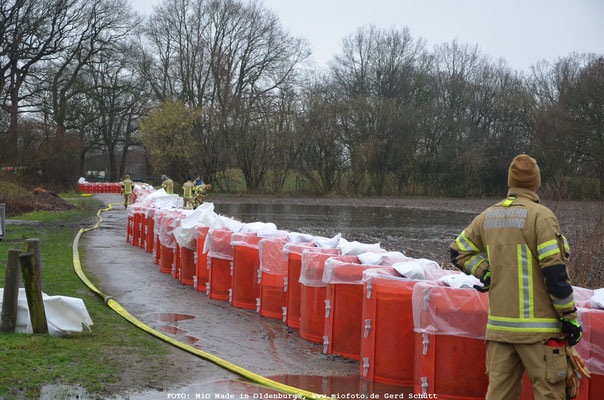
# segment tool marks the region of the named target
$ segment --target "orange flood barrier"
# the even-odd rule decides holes
[[[364,289],[360,362],[360,373],[362,377],[377,382],[407,386],[412,386],[414,377],[415,337],[413,330],[412,296],[413,288],[417,282],[399,278],[390,279],[386,276],[369,278]]]
[[[488,385],[488,378],[485,372],[486,347],[484,340],[484,333],[487,321],[488,295],[472,289],[461,289],[431,285],[427,283],[419,283],[415,285],[412,297],[415,335],[414,393],[433,393],[443,399],[461,399],[476,400],[484,398]]]
[[[196,255],[197,253],[196,264],[196,274],[194,278],[194,288],[198,291],[206,293],[207,289],[207,285],[209,281],[209,271],[207,254],[203,252],[205,242],[209,229],[208,227],[198,227],[197,230]]]
[[[181,265],[181,251],[180,247],[176,242],[173,249],[173,267],[171,273],[172,277],[176,279],[179,279],[180,275]]]
[[[285,283],[287,279],[287,261],[283,252],[283,248],[288,241],[286,237],[279,237],[275,238],[264,238],[259,244],[261,278],[260,289],[260,297],[259,312],[261,316],[273,319],[283,319],[285,323],[285,314],[286,298]]]
[[[141,219],[142,221],[141,207],[139,206],[132,206],[133,212],[133,239],[131,244],[138,247],[140,245],[141,231]]]
[[[143,206],[142,208],[141,206],[141,231],[139,243],[139,247],[143,249],[146,249],[146,244],[148,232],[148,223],[147,212],[148,208]]]
[[[147,234],[145,242],[145,248],[146,252],[151,253],[153,252],[155,243],[154,244],[155,239],[154,228],[154,219],[155,209],[149,207],[146,212],[147,228]]]
[[[412,296],[415,285],[420,281],[408,279],[400,276],[394,269],[390,268],[370,269],[363,271],[363,308],[361,320],[362,326],[360,358],[360,373],[362,377],[377,382],[404,386],[408,387],[413,385],[414,376],[415,344],[415,334],[413,328],[413,317]],[[456,271],[432,270],[425,270],[425,278],[437,284],[434,280]],[[407,262],[416,262],[412,258]]]
[[[323,343],[326,313],[326,304],[325,304],[327,284],[323,282],[323,274],[325,266],[325,262],[330,258],[340,253],[338,249],[321,249],[314,248],[303,251],[301,261],[301,270],[299,279],[301,296],[300,309],[300,336],[304,339],[316,343]]]
[[[263,238],[254,233],[234,233],[231,239],[231,243],[233,250],[233,263],[231,284],[232,290],[231,303],[234,307],[246,309],[257,309],[257,304],[256,299],[260,297],[259,292],[260,288],[259,269],[260,262],[259,255],[259,243]]]
[[[163,213],[158,233],[160,245],[160,272],[172,274],[174,266],[174,250],[176,246],[173,231],[175,227],[175,221],[179,214],[178,212],[172,211]]]
[[[587,328],[589,331],[589,356],[587,360],[587,365],[591,372],[592,376],[589,382],[589,387],[588,391],[590,400],[602,398],[604,391],[604,310],[599,310],[593,309],[585,311],[585,315],[589,317],[589,325]]]
[[[383,265],[361,265],[356,256],[335,257],[327,261],[325,268],[324,279],[327,285],[326,302],[326,313],[324,343],[324,352],[328,354],[336,354],[356,360],[360,359],[362,333],[365,326],[362,321],[363,301],[363,272],[369,269],[382,269],[393,263],[407,258],[402,255],[382,259]]]
[[[190,286],[194,286],[194,279],[196,272],[196,252],[186,247],[180,247],[180,267],[181,265],[179,276],[180,283]]]
[[[128,207],[127,226],[127,233],[126,238],[127,242],[132,244],[133,242],[133,233],[134,221],[134,217],[132,213],[132,209]]]
[[[288,273],[286,285],[286,325],[295,329],[299,329],[300,325],[300,313],[301,287],[299,283],[299,280],[301,268],[301,260],[302,252],[307,249],[317,247],[313,242],[305,242],[301,243],[290,243],[285,246],[283,250],[287,260],[288,266]]]
[[[208,294],[211,299],[226,301],[230,301],[231,285],[231,272],[233,255],[232,254],[232,247],[230,243],[233,232],[227,229],[217,229],[208,233],[206,240],[210,240],[208,255],[209,277],[209,292]]]

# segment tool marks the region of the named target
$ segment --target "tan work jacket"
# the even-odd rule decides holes
[[[122,183],[123,189],[123,193],[126,195],[132,194],[133,190],[133,186],[134,182],[133,181],[129,179],[125,179]]]
[[[508,191],[508,198],[485,210],[463,231],[451,245],[452,258],[455,264],[466,273],[481,278],[489,268],[491,275],[491,287],[489,291],[489,313],[486,334],[487,340],[515,343],[534,343],[553,337],[561,337],[560,317],[571,319],[576,318],[574,299],[565,264],[570,253],[567,242],[560,232],[558,221],[552,211],[540,204],[538,195],[530,190],[513,188]],[[552,294],[559,286],[564,286],[563,293],[571,293],[564,298],[559,298]],[[552,280],[550,271],[559,271],[555,283],[546,284],[546,277]]]
[[[168,195],[169,194],[173,194],[173,180],[169,178],[164,181],[163,180],[162,186]]]
[[[183,184],[183,198],[186,199],[192,199],[193,197],[193,190],[194,184],[191,182],[189,181]]]

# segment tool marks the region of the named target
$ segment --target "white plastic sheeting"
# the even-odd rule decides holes
[[[428,283],[421,282],[415,285],[412,298],[414,327],[415,332],[436,335],[452,335],[462,337],[478,339],[484,339],[488,315],[488,295],[473,289],[468,289],[439,286]]]
[[[230,260],[233,260],[233,249],[231,245],[231,237],[234,232],[228,229],[211,229],[206,236],[205,245],[208,249],[207,253],[208,257]]]
[[[299,283],[308,287],[326,287],[327,283],[323,281],[323,278],[326,261],[340,254],[340,249],[335,249],[310,248],[303,251],[301,259],[301,270],[299,279]],[[353,259],[356,257],[348,256]]]
[[[589,303],[592,308],[604,309],[604,288],[602,288],[594,291],[593,296],[589,299]],[[577,288],[575,288],[575,293],[577,290]]]
[[[84,326],[89,329],[93,324],[85,305],[83,299],[63,296],[49,296],[44,293],[42,293],[49,334],[52,336],[65,336],[75,332],[82,332]],[[17,310],[16,333],[33,334],[25,290],[24,288],[19,289]],[[2,307],[3,288],[0,288],[0,311]]]
[[[159,235],[158,233],[159,240],[162,246],[173,249],[176,248],[176,241],[174,235],[174,231],[176,227],[180,225],[180,221],[184,219],[183,210],[173,211],[159,214],[161,215],[159,227]],[[158,211],[156,211],[156,222],[158,217]]]
[[[586,363],[592,375],[604,375],[604,310],[584,308],[578,307],[578,312],[579,320],[583,328],[584,337],[575,347]]]
[[[286,276],[288,272],[288,263],[283,250],[288,241],[287,237],[272,237],[262,239],[259,244],[260,264],[260,268],[262,272],[278,275],[282,275]]]
[[[473,276],[460,273],[458,274],[453,274],[444,276],[439,280],[447,286],[454,288],[460,288],[473,289],[475,285],[481,285],[479,280]]]
[[[342,237],[340,233],[337,234],[337,235],[332,238],[315,237],[314,241],[316,245],[316,247],[321,248],[326,248],[333,249],[337,247]]]
[[[314,240],[315,236],[309,234],[305,234],[296,232],[290,232],[287,234],[287,238],[289,242],[311,242]]]
[[[213,203],[204,203],[181,220],[179,226],[174,229],[174,236],[176,241],[180,247],[195,251],[197,247],[197,233],[199,227],[211,227],[217,218],[217,215],[214,211],[214,207]]]
[[[304,251],[310,248],[316,248],[316,244],[312,241],[305,241],[303,242],[290,242],[285,245],[283,249],[284,255],[286,256],[286,260],[289,254],[295,254],[301,256]]]
[[[419,280],[432,279],[434,278],[426,277],[426,271],[435,270],[440,270],[440,266],[434,261],[422,258],[418,259],[412,258],[406,258],[405,260],[399,261],[390,265],[402,276],[410,279]]]
[[[367,265],[383,265],[384,261],[389,259],[394,260],[398,260],[394,262],[403,261],[408,258],[401,252],[378,252],[380,253],[372,252],[366,252],[358,255],[359,263]]]
[[[363,284],[365,280],[365,275],[370,271],[375,271],[375,274],[409,280],[413,279],[418,280],[436,280],[446,274],[436,263],[425,259],[418,259],[410,258],[398,253],[382,258],[382,265],[366,264],[360,262],[360,256],[355,257],[345,256],[332,257],[326,261],[322,281],[331,284]],[[398,271],[400,270],[408,274],[408,271],[413,271],[415,275],[411,276],[406,276]],[[446,271],[452,273],[456,273],[453,271]]]
[[[230,243],[231,235],[228,235],[229,243],[222,243],[225,239],[223,233],[219,234],[221,238],[214,240],[214,231],[230,231],[231,234],[237,232],[248,233],[253,233],[257,235],[266,237],[277,236],[280,234],[274,223],[266,223],[262,222],[246,223],[221,215],[217,215],[209,231],[204,244],[203,253],[207,253],[211,257],[228,259],[232,259],[232,247]],[[228,245],[230,249],[225,248]]]
[[[377,253],[385,251],[381,247],[380,243],[370,244],[366,244],[355,241],[350,242],[342,237],[337,246],[339,248],[342,255],[354,255],[354,256],[362,254],[362,253],[371,252]]]

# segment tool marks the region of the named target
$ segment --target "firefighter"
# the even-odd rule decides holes
[[[134,182],[130,179],[130,175],[126,174],[124,179],[121,184],[121,193],[124,197],[124,206],[127,207],[131,202],[133,190]]]
[[[522,377],[526,368],[532,384],[535,399],[566,399],[566,394],[578,388],[575,360],[576,352],[567,346],[574,346],[582,338],[582,328],[578,322],[573,293],[566,266],[570,253],[569,246],[552,211],[539,203],[539,197],[536,192],[541,185],[540,170],[535,160],[527,155],[521,154],[513,159],[508,172],[508,198],[482,211],[450,246],[451,260],[457,268],[480,279],[481,284],[475,288],[489,293],[489,311],[486,332],[487,356],[486,366],[489,382],[486,400],[517,399],[520,393]]]
[[[183,190],[184,208],[191,208],[193,204],[193,191],[194,185],[190,177],[187,180],[187,182],[183,184]]]
[[[207,195],[207,191],[211,189],[211,185],[209,184],[205,184],[202,179],[201,184],[195,186],[194,191],[195,195],[194,204],[194,208],[196,208],[200,205],[203,204],[204,199]]]
[[[161,180],[162,178],[162,187],[166,192],[167,194],[172,195],[173,193],[173,188],[174,184],[172,179],[168,178],[166,175],[162,175]]]

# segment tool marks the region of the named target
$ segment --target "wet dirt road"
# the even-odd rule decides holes
[[[310,343],[300,338],[297,332],[288,328],[279,321],[262,318],[253,311],[242,310],[232,307],[226,302],[211,300],[202,293],[180,284],[171,275],[160,273],[151,254],[126,242],[126,210],[121,206],[116,206],[113,210],[103,213],[104,220],[99,229],[88,232],[82,238],[81,245],[86,251],[86,271],[98,278],[100,289],[114,298],[130,312],[144,323],[179,340],[264,376],[291,375],[351,376],[358,375],[358,363],[337,357],[321,354],[322,346]],[[202,385],[220,381],[238,380],[238,376],[210,363],[175,348],[171,352],[171,362],[152,379],[154,388],[176,390],[193,384]],[[118,195],[105,194],[95,196],[108,203],[121,201]],[[152,398],[152,393],[156,393],[158,398],[166,398],[166,394],[154,391],[146,393],[146,398]]]

